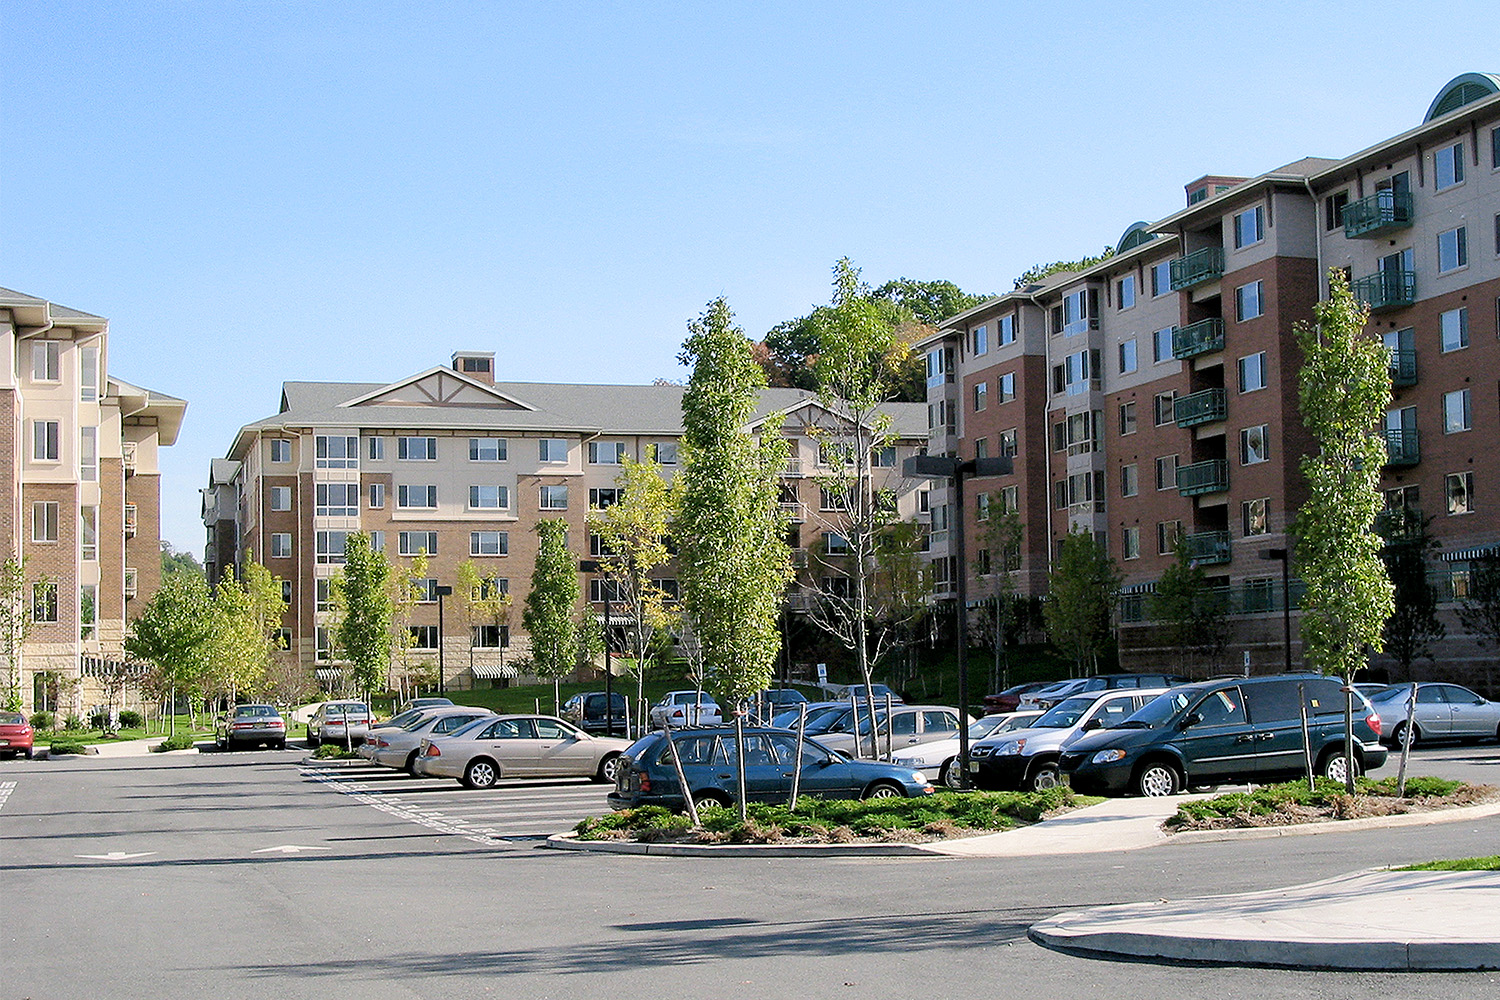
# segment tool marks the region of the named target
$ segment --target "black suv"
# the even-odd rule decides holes
[[[1207,681],[1179,687],[1155,699],[1117,727],[1088,734],[1064,749],[1059,766],[1076,791],[1099,794],[1171,795],[1190,785],[1290,780],[1306,772],[1299,708],[1299,684],[1307,709],[1312,757],[1317,774],[1343,781],[1347,769],[1343,738],[1344,693],[1339,681],[1318,675],[1304,674]],[[1388,753],[1379,741],[1381,720],[1361,695],[1354,695],[1354,752],[1358,772],[1381,766]]]
[[[610,733],[624,735],[626,731],[627,711],[627,701],[622,693],[615,691],[610,699],[612,706],[612,719],[606,717],[606,692],[587,692],[574,695],[564,703],[561,713],[563,719],[573,723],[590,734]]]

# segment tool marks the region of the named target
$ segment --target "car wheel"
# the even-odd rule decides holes
[[[1342,748],[1328,752],[1318,770],[1322,776],[1331,780],[1341,783],[1347,782],[1349,776],[1346,756]],[[1354,771],[1355,776],[1359,776],[1360,768],[1356,760]]]
[[[320,740],[313,732],[310,728],[308,731],[306,740],[308,747],[315,750],[319,748],[320,744]]]
[[[28,747],[23,751],[25,759],[29,760],[33,759],[34,753],[34,748]]]
[[[485,759],[478,759],[470,763],[465,770],[463,782],[466,786],[473,789],[483,789],[492,787],[498,779],[499,775],[497,768],[493,763]]]
[[[947,788],[954,790],[962,790],[962,772],[955,757],[944,764],[939,777],[940,783]]]
[[[729,799],[721,793],[713,791],[701,791],[694,794],[694,805],[700,812],[705,809],[714,807],[723,808],[728,808],[730,804]]]
[[[1170,796],[1177,793],[1181,785],[1177,771],[1171,765],[1161,762],[1154,762],[1146,765],[1138,774],[1135,781],[1136,790],[1141,796],[1152,797]]]
[[[408,755],[404,763],[403,769],[408,775],[416,777],[416,764],[418,757],[418,750],[413,749]]]
[[[1060,772],[1057,765],[1053,763],[1043,763],[1034,768],[1029,782],[1033,791],[1045,791],[1057,787],[1061,782]]]
[[[602,783],[615,784],[622,762],[620,754],[612,754],[602,761],[595,776],[595,780]]]
[[[866,790],[862,798],[867,800],[893,798],[905,798],[905,792],[901,787],[891,782],[882,781],[874,784]]]
[[[1392,733],[1393,740],[1397,748],[1405,745],[1406,738],[1405,731],[1408,723],[1402,722],[1395,727]],[[1411,724],[1410,746],[1416,747],[1420,741],[1422,735],[1419,725]]]
[[[274,742],[273,748],[277,750],[285,750],[286,746],[286,742],[285,739],[281,739]]]

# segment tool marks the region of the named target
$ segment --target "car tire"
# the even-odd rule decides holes
[[[1057,787],[1061,782],[1060,771],[1056,763],[1044,762],[1034,767],[1027,782],[1032,791],[1041,792]]]
[[[33,759],[34,755],[34,748],[28,747],[23,751],[25,759],[29,760]]]
[[[957,759],[953,758],[944,764],[939,775],[939,782],[943,787],[953,790],[959,790],[963,787],[962,780],[962,771],[958,764]]]
[[[465,786],[472,789],[486,789],[494,786],[499,777],[499,771],[496,765],[487,759],[481,758],[470,762],[465,769],[463,780]]]
[[[1146,763],[1137,774],[1134,781],[1135,790],[1140,795],[1147,797],[1161,797],[1175,795],[1182,786],[1182,781],[1176,769],[1170,764],[1160,761]]]
[[[273,749],[280,750],[285,750],[286,746],[286,739],[281,739],[273,742]]]
[[[1319,775],[1330,780],[1344,784],[1347,779],[1346,759],[1343,748],[1339,747],[1326,752],[1317,769]],[[1356,756],[1354,771],[1356,777],[1363,773]]]
[[[1405,731],[1408,723],[1403,721],[1395,726],[1392,732],[1392,738],[1397,749],[1405,744]],[[1411,724],[1411,732],[1410,747],[1416,747],[1421,740],[1422,734],[1419,725]]]
[[[718,791],[701,791],[694,794],[693,799],[695,808],[700,811],[706,808],[713,807],[727,808],[731,805],[728,797]]]
[[[416,764],[418,757],[419,751],[415,749],[410,752],[405,760],[402,770],[410,776],[416,777]]]
[[[607,756],[602,760],[594,777],[595,782],[610,784],[615,784],[622,761],[621,754],[616,753]]]
[[[877,781],[865,790],[861,798],[865,800],[892,798],[905,798],[905,792],[901,787],[893,782],[885,781]]]

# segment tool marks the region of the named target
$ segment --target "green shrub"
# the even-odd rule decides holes
[[[1178,827],[1192,822],[1237,816],[1261,816],[1271,814],[1288,805],[1333,809],[1336,816],[1350,815],[1354,800],[1346,795],[1344,783],[1318,777],[1312,790],[1304,780],[1264,786],[1249,792],[1236,792],[1181,804],[1175,815],[1166,821],[1167,827]],[[1406,798],[1447,796],[1462,788],[1462,782],[1430,777],[1410,777],[1406,783]],[[1356,780],[1357,794],[1393,797],[1397,795],[1398,785],[1395,776],[1376,780],[1361,777]]]
[[[344,759],[357,757],[356,753],[338,745],[325,743],[319,746],[312,755],[318,759]]]
[[[87,752],[89,746],[80,739],[65,737],[56,737],[49,744],[49,754],[54,756],[70,754],[83,754]]]
[[[159,752],[163,752],[193,748],[196,744],[195,738],[187,733],[178,733],[163,740],[155,749]]]
[[[80,731],[84,729],[84,725],[82,720],[77,714],[69,714],[66,718],[64,725],[64,729],[68,731]]]
[[[134,710],[122,710],[119,714],[119,723],[122,728],[136,729],[142,728],[144,721],[142,714],[138,711]]]
[[[41,731],[49,731],[53,729],[55,725],[55,714],[49,711],[38,711],[31,716],[29,720],[30,725],[36,730]]]

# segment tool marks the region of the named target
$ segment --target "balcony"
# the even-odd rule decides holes
[[[1416,300],[1416,275],[1414,271],[1388,270],[1354,281],[1351,286],[1354,297],[1369,307],[1372,314],[1410,306]]]
[[[135,473],[137,465],[137,442],[122,442],[122,462],[124,471],[126,475],[131,475]]]
[[[124,532],[127,537],[132,537],[136,535],[137,531],[137,508],[135,504],[126,504],[124,507]]]
[[[1224,321],[1220,318],[1212,317],[1173,330],[1172,341],[1173,357],[1180,360],[1203,354],[1220,351],[1225,347]]]
[[[804,504],[800,502],[793,502],[783,501],[779,503],[780,510],[787,516],[789,522],[795,524],[805,523],[806,519],[806,509]]]
[[[1224,492],[1228,490],[1228,462],[1222,459],[1215,459],[1180,467],[1176,471],[1177,488],[1181,496],[1187,497]]]
[[[1195,566],[1229,563],[1231,558],[1230,534],[1226,531],[1213,531],[1185,535],[1179,543],[1184,547],[1190,563]]]
[[[1226,391],[1222,388],[1210,388],[1177,399],[1174,404],[1174,413],[1176,425],[1181,429],[1207,423],[1224,420],[1227,412]]]
[[[138,588],[138,581],[137,570],[131,566],[124,569],[123,584],[123,590],[125,598],[132,599],[137,596]]]
[[[1170,280],[1172,291],[1184,291],[1218,279],[1222,276],[1224,269],[1224,254],[1221,247],[1207,247],[1170,262]]]
[[[782,476],[793,477],[799,477],[803,475],[802,463],[799,458],[791,458],[787,460],[786,465],[782,472]]]
[[[1410,193],[1398,193],[1387,189],[1345,206],[1342,211],[1342,219],[1346,238],[1376,238],[1398,229],[1407,228],[1412,225],[1413,211],[1413,201]]]
[[[1389,369],[1393,387],[1398,388],[1414,386],[1418,382],[1417,363],[1417,353],[1415,349],[1392,349]]]
[[[1419,432],[1414,429],[1386,429],[1384,433],[1387,455],[1386,465],[1391,466],[1410,466],[1420,463],[1420,449]]]

